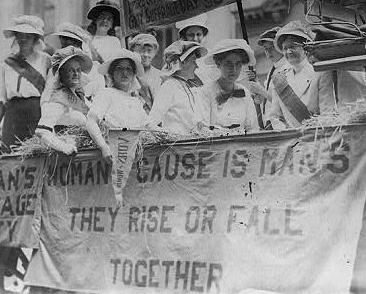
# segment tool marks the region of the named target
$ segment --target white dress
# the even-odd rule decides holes
[[[195,128],[197,124],[195,120],[196,104],[196,98],[194,92],[187,86],[185,82],[174,78],[168,78],[161,87],[157,95],[149,116],[147,127],[155,130],[159,124],[162,123],[162,128],[170,132],[186,135]]]
[[[144,102],[140,97],[132,96],[130,94],[115,88],[104,88],[96,95],[89,112],[94,114],[100,120],[105,120],[106,124],[111,128],[144,129],[147,117],[145,110],[143,108]]]

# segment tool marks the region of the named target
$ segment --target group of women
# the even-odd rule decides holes
[[[35,16],[22,16],[14,19],[14,25],[4,30],[5,37],[14,38],[13,47],[14,51],[5,61],[1,69],[0,87],[1,93],[0,115],[4,117],[2,136],[3,152],[9,151],[11,146],[35,134],[46,144],[59,151],[69,154],[77,151],[74,143],[68,143],[59,139],[54,131],[58,126],[77,125],[86,128],[92,138],[100,148],[104,157],[110,160],[111,152],[102,135],[99,125],[103,123],[113,128],[117,128],[161,130],[186,135],[193,131],[217,128],[223,129],[241,127],[248,131],[259,130],[254,102],[248,89],[237,82],[244,65],[255,65],[254,53],[245,40],[235,39],[220,40],[210,52],[200,43],[209,30],[204,22],[198,22],[178,25],[180,38],[164,50],[164,67],[162,71],[152,67],[151,62],[159,47],[155,37],[149,34],[140,34],[132,39],[130,47],[132,51],[122,48],[120,41],[115,35],[114,27],[119,24],[119,9],[114,3],[104,0],[99,2],[88,12],[88,18],[92,21],[88,28],[91,36],[77,26],[70,24],[63,24],[53,36],[59,41],[59,46],[51,57],[42,51],[43,21]]]

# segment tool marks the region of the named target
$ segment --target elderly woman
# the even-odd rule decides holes
[[[197,67],[196,59],[201,57],[207,54],[207,50],[199,44],[194,42],[184,41],[179,40],[170,45],[164,52],[164,56],[169,76],[162,85],[158,93],[149,116],[147,127],[151,129],[161,129],[158,125],[162,125],[163,130],[170,132],[181,134],[188,134],[196,128],[195,114],[196,110],[196,105],[198,97],[192,89],[196,85],[192,80],[194,77],[194,73]]]
[[[32,136],[37,125],[41,115],[40,102],[40,98],[45,86],[45,81],[50,64],[50,60],[49,56],[40,51],[42,47],[43,28],[44,24],[40,17],[24,15],[18,17],[13,20],[14,24],[3,31],[6,38],[14,38],[13,47],[14,53],[7,57],[1,66],[0,85],[0,122],[4,115],[4,121],[2,129],[2,151],[6,152],[10,152],[10,146],[16,144],[18,140],[22,141]]]
[[[199,102],[199,115],[198,120],[200,124],[208,127],[227,128],[243,127],[248,131],[255,131],[259,129],[254,103],[251,97],[251,93],[243,86],[236,82],[240,74],[243,65],[249,64],[254,65],[255,61],[254,53],[245,40],[237,39],[226,39],[217,43],[209,55],[205,59],[205,64],[215,64],[220,72],[220,77],[215,81],[213,81],[203,87],[201,93],[201,98]]]
[[[81,72],[89,73],[92,67],[92,59],[81,50],[71,46],[55,51],[55,53],[52,57],[52,70],[54,77],[54,83],[49,83],[47,87],[53,87],[47,91],[49,97],[43,101],[41,107],[42,115],[36,130],[36,134],[40,137],[42,141],[52,148],[66,154],[70,154],[77,151],[74,144],[64,142],[56,136],[54,129],[55,125],[72,125],[85,126],[86,122],[86,115],[88,110],[81,86]]]
[[[120,40],[116,36],[115,27],[120,25],[120,10],[116,3],[107,0],[103,0],[96,3],[97,5],[90,9],[87,15],[88,19],[92,20],[91,24],[87,28],[88,32],[93,36],[92,41],[90,45],[93,57],[93,59],[101,63],[109,59],[119,52],[121,45]]]
[[[139,95],[138,91],[140,86],[137,82],[136,77],[143,77],[144,71],[139,54],[121,48],[119,54],[102,64],[99,69],[99,72],[104,75],[108,75],[112,82],[112,87],[101,90],[95,98],[87,117],[87,130],[95,142],[101,149],[103,157],[110,162],[112,155],[109,147],[105,141],[97,124],[103,120],[109,128],[119,128],[140,129],[144,128],[145,122],[147,118],[147,114],[145,110],[145,100]]]
[[[332,112],[335,106],[335,102],[332,77],[330,72],[315,72],[312,66],[307,59],[307,55],[303,47],[306,41],[312,41],[314,37],[314,33],[303,23],[299,21],[292,21],[278,31],[275,38],[274,43],[276,49],[282,52],[289,65],[287,69],[274,75],[272,79],[273,88],[272,95],[272,108],[270,114],[270,118],[274,129],[295,128],[301,126],[303,120],[308,119],[313,115],[318,115],[327,112]]]

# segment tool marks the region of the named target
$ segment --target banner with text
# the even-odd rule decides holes
[[[37,248],[39,243],[41,202],[41,196],[43,180],[43,171],[45,158],[34,158],[23,160],[19,158],[9,157],[0,161],[0,246],[23,247]]]
[[[149,0],[145,1],[137,0],[119,0],[122,8],[122,29],[125,35],[128,35],[134,32],[139,32],[149,27],[154,26],[171,24],[181,20],[189,18],[216,8],[236,2],[233,0],[155,0]]]
[[[102,292],[113,291],[128,293],[239,293],[247,288],[290,293],[348,293],[351,282],[356,250],[361,228],[366,186],[366,126],[354,126],[334,129],[310,130],[303,133],[292,131],[277,133],[266,133],[204,141],[199,140],[146,148],[141,158],[135,160],[124,191],[123,206],[118,207],[113,196],[110,167],[100,158],[84,156],[76,157],[70,162],[67,157],[59,159],[55,166],[50,166],[44,189],[42,227],[40,249],[30,265],[26,278],[27,284],[76,291]]]

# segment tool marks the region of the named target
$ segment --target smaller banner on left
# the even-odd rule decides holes
[[[23,160],[20,158],[5,158],[0,161],[0,246],[20,247],[37,248],[39,243],[41,216],[41,212],[40,199],[42,191],[42,187],[44,168],[46,158],[42,157],[36,157]]]

